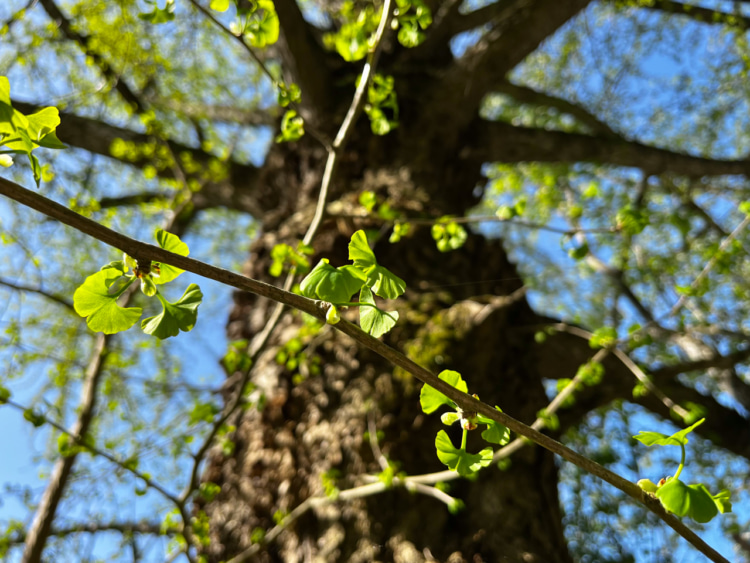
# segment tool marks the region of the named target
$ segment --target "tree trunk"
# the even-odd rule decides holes
[[[262,393],[263,405],[244,412],[233,436],[235,447],[231,456],[215,450],[203,479],[222,485],[220,496],[204,507],[211,522],[212,543],[205,551],[211,561],[227,560],[248,546],[254,528],[271,529],[277,512],[288,513],[310,496],[324,493],[323,476],[335,471],[339,490],[362,484],[361,476],[381,472],[366,432],[370,423],[376,425],[383,454],[409,476],[443,470],[433,446],[440,416],[425,416],[418,407],[421,383],[326,326],[313,335],[298,314],[285,314],[269,347],[253,369],[256,398]],[[452,481],[451,494],[465,501],[465,508],[453,516],[438,500],[396,488],[362,500],[332,503],[307,513],[260,553],[259,561],[485,561],[570,562],[563,534],[557,488],[557,470],[552,456],[540,448],[528,447],[514,456],[509,469],[487,468],[476,481]],[[394,245],[381,236],[374,249],[379,261],[407,281],[408,292],[395,303],[401,318],[386,340],[432,370],[453,369],[462,373],[471,391],[528,424],[547,401],[535,356],[534,325],[539,322],[523,297],[502,308],[488,304],[486,296],[507,296],[523,285],[500,244],[471,233],[463,249],[446,254],[438,251],[427,226]],[[413,145],[375,138],[363,130],[346,154],[335,185],[331,208],[346,216],[357,210],[357,195],[366,188],[408,214],[459,214],[475,201],[468,186],[477,184],[477,170],[464,168],[459,158],[435,167],[426,142]],[[275,282],[267,273],[274,244],[300,240],[312,214],[323,152],[303,140],[294,146],[275,146],[262,173],[267,209],[263,234],[254,245],[245,273],[255,278]],[[380,228],[376,223],[350,218],[328,218],[316,240],[312,265],[325,256],[336,266],[346,263],[348,239],[357,228]],[[274,305],[247,294],[238,294],[228,327],[229,339],[252,338],[262,329]],[[306,357],[293,371],[277,359],[280,347],[295,337],[301,340]],[[481,449],[479,436],[471,436],[469,450]],[[409,141],[409,130],[393,138]]]

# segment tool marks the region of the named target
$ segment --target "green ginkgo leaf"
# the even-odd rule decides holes
[[[702,418],[692,425],[669,436],[661,433],[648,431],[640,431],[638,435],[632,437],[647,446],[657,445],[659,446],[674,445],[686,445],[688,441],[687,435],[704,422],[706,418]]]
[[[510,430],[503,425],[489,418],[479,415],[477,419],[478,424],[486,425],[486,429],[481,434],[482,438],[488,442],[500,445],[506,445],[510,440]],[[501,412],[503,411],[496,405],[495,409]]]
[[[38,112],[27,116],[26,117],[28,121],[27,131],[31,140],[38,143],[39,141],[50,133],[55,131],[56,127],[60,124],[60,119],[58,110],[54,107],[46,107]]]
[[[348,258],[354,262],[355,267],[365,272],[377,264],[376,258],[368,243],[366,236],[363,230],[357,230],[352,236],[348,245],[349,253]]]
[[[420,404],[422,409],[426,414],[430,414],[434,412],[444,404],[455,409],[455,403],[442,393],[429,385],[425,384],[420,393]],[[445,370],[440,373],[438,377],[453,387],[465,393],[467,392],[468,388],[466,383],[458,372],[451,370]]]
[[[160,247],[170,252],[183,256],[189,256],[189,247],[183,242],[177,236],[162,229],[158,228],[155,233],[156,239]],[[153,279],[154,283],[159,284],[164,284],[172,281],[185,271],[167,264],[160,264],[160,269],[159,276]]]
[[[354,262],[354,266],[367,276],[367,284],[375,294],[386,299],[395,299],[404,293],[406,286],[405,282],[386,268],[379,265],[373,252],[370,248],[364,231],[358,230],[352,236],[349,245],[349,259]]]
[[[127,330],[139,320],[142,314],[142,308],[122,308],[117,303],[118,299],[129,285],[130,281],[110,295],[110,288],[117,278],[121,277],[121,272],[114,268],[110,268],[98,272],[86,278],[85,282],[74,292],[74,308],[79,315],[87,318],[87,324],[91,330],[108,334],[112,334]]]
[[[732,512],[732,504],[730,500],[731,494],[729,490],[724,489],[712,497],[720,513]]]
[[[438,457],[442,463],[463,476],[468,476],[491,464],[493,456],[493,452],[492,448],[485,448],[476,454],[472,454],[460,449],[454,447],[448,435],[444,430],[440,430],[437,435],[435,442]]]
[[[374,293],[383,298],[388,299],[395,299],[404,293],[406,286],[404,280],[395,275],[386,268],[376,264],[367,274],[367,283],[372,289]]]
[[[699,523],[707,523],[717,515],[719,511],[714,498],[703,484],[687,485],[678,479],[672,478],[657,490],[655,494],[665,508],[679,517],[688,516]]]
[[[337,269],[330,265],[328,259],[322,259],[311,272],[301,281],[300,288],[302,295],[312,299],[318,299],[333,303],[344,303],[349,302],[352,295],[362,288],[363,281],[352,275],[350,267],[345,266]]]
[[[262,48],[274,44],[278,40],[280,28],[279,23],[279,19],[272,1],[268,0],[256,0],[256,8],[248,20],[245,35],[248,39],[253,47]]]
[[[180,331],[188,332],[194,327],[197,320],[197,310],[202,301],[202,293],[198,285],[192,283],[177,302],[172,303],[163,298],[160,294],[156,294],[163,306],[162,314],[142,320],[142,328],[144,332],[162,339],[178,335]]]
[[[400,315],[395,311],[384,311],[374,306],[374,299],[372,293],[368,287],[364,285],[360,292],[360,301],[364,303],[369,303],[373,306],[360,306],[360,324],[363,330],[372,336],[378,338],[391,330],[395,325]]]

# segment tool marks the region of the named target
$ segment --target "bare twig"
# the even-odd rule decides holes
[[[65,307],[70,311],[74,311],[72,303],[64,297],[47,291],[43,289],[24,285],[8,280],[0,278],[0,285],[14,290],[26,292],[35,293]]]
[[[706,264],[700,273],[694,280],[690,286],[691,289],[696,289],[703,280],[719,260],[722,254],[726,249],[747,226],[750,222],[750,215],[747,215],[743,220],[722,242],[716,252]],[[686,305],[689,299],[688,294],[684,293],[673,306],[663,317],[666,318],[676,315],[682,307]]]

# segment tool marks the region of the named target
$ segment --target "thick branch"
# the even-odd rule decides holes
[[[333,102],[331,91],[332,82],[329,69],[328,56],[315,37],[313,29],[305,20],[295,0],[276,0],[274,4],[278,14],[282,35],[279,42],[284,68],[289,74],[291,79],[300,86],[302,93],[302,106],[309,114],[305,119],[323,118]]]
[[[57,134],[63,142],[92,153],[112,158],[129,165],[141,168],[153,162],[150,158],[139,158],[133,161],[124,157],[118,158],[113,157],[110,149],[113,143],[119,139],[142,146],[154,142],[153,138],[145,134],[105,123],[101,121],[65,112],[60,112],[61,122],[57,129]],[[197,208],[223,207],[249,213],[259,218],[264,213],[255,189],[259,178],[259,171],[255,166],[228,161],[229,175],[227,181],[208,182],[195,196],[193,202]],[[172,153],[178,156],[186,152],[190,154],[194,162],[204,164],[217,157],[204,151],[186,146],[172,141],[167,141]],[[38,106],[13,100],[13,107],[26,114],[38,111]],[[160,172],[161,177],[173,177],[173,167],[170,166]]]
[[[576,118],[579,122],[588,127],[595,133],[605,136],[616,136],[615,132],[605,123],[579,105],[573,103],[566,100],[549,95],[524,86],[519,86],[506,81],[503,81],[494,88],[497,92],[509,95],[519,102],[556,108],[561,112],[568,114]]]
[[[474,146],[468,152],[468,157],[481,162],[521,162],[528,161],[551,162],[591,162],[639,168],[648,174],[656,174],[667,172],[685,176],[697,177],[711,175],[742,175],[750,173],[750,160],[714,160],[647,146],[640,143],[619,138],[607,138],[511,126],[505,123],[477,120]]]
[[[476,412],[531,440],[542,447],[614,486],[649,509],[701,552],[715,562],[727,561],[676,517],[666,511],[657,499],[644,492],[634,483],[630,482],[551,438],[467,394],[460,391],[383,342],[369,335],[352,323],[342,320],[334,328],[354,339],[356,343],[369,349],[415,376],[419,380],[447,396],[457,405],[466,411]],[[162,262],[239,289],[286,304],[321,320],[325,319],[329,304],[312,300],[247,277],[190,258],[177,255],[155,246],[141,243],[96,223],[38,194],[0,177],[0,193],[24,205],[32,208],[97,239],[125,251],[137,260],[150,260]]]
[[[169,199],[166,194],[159,192],[145,192],[114,197],[104,197],[99,200],[98,204],[101,209],[142,205],[146,203],[167,201]]]
[[[483,96],[490,91],[515,67],[540,46],[543,40],[550,36],[571,18],[588,5],[591,0],[517,0],[512,4],[514,9],[503,18],[495,16],[495,23],[490,31],[455,64],[453,70],[446,75],[445,83],[439,90],[447,92],[462,92],[460,106],[473,111],[478,108]]]
[[[670,365],[655,369],[652,373],[657,378],[663,380],[673,378],[680,374],[696,371],[704,371],[712,368],[723,369],[729,369],[750,358],[750,346],[749,348],[724,355],[717,354],[711,358],[689,361]]]
[[[94,534],[104,532],[118,532],[124,534],[140,534],[159,535],[163,534],[161,523],[143,522],[112,522],[108,523],[86,523],[51,529],[50,536],[61,537],[82,533]],[[9,541],[13,544],[23,544],[26,540],[27,536],[24,532],[20,532]]]
[[[731,14],[720,11],[702,7],[691,4],[686,4],[669,0],[657,0],[652,3],[634,7],[683,16],[704,23],[726,25],[742,29],[746,29],[750,28],[750,19],[741,15],[735,14]]]
[[[698,362],[661,367],[650,372],[653,381],[660,391],[677,403],[684,406],[689,402],[705,407],[706,422],[696,430],[698,434],[737,455],[750,459],[750,426],[747,420],[735,411],[720,404],[713,397],[704,395],[679,383],[674,375],[697,368]],[[586,414],[615,400],[622,399],[639,404],[665,419],[673,418],[670,409],[660,400],[652,394],[633,398],[634,376],[616,357],[609,357],[603,363],[606,372],[603,381],[595,387],[583,389],[577,393],[574,407],[559,412],[562,429],[578,424]],[[540,344],[536,355],[540,369],[547,373],[565,377],[589,360],[592,352],[586,339],[566,333],[557,333]],[[714,359],[716,365],[727,366],[730,361],[738,363],[746,359],[747,353],[743,351]]]
[[[78,454],[74,454],[58,458],[54,466],[46,489],[38,507],[33,521],[27,535],[22,563],[39,563],[56,514],[57,508],[67,485],[69,477]],[[111,337],[100,333],[96,338],[91,359],[86,371],[84,379],[84,387],[80,403],[78,407],[78,417],[71,431],[72,435],[79,439],[83,439],[87,433],[92,422],[96,401],[96,389],[103,373],[104,360],[107,354],[107,345]]]
[[[263,126],[276,127],[278,120],[277,112],[272,109],[258,111],[248,110],[226,105],[215,105],[190,102],[183,102],[169,98],[148,97],[148,102],[155,108],[169,110],[191,119],[207,119],[212,121],[238,124],[258,127]]]

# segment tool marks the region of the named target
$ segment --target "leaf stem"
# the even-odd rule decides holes
[[[460,449],[465,452],[466,450],[467,441],[468,431],[467,429],[463,429],[462,440]]]
[[[685,448],[685,444],[680,444],[681,450],[681,461],[675,474],[673,478],[678,479],[684,467],[686,454]]]

